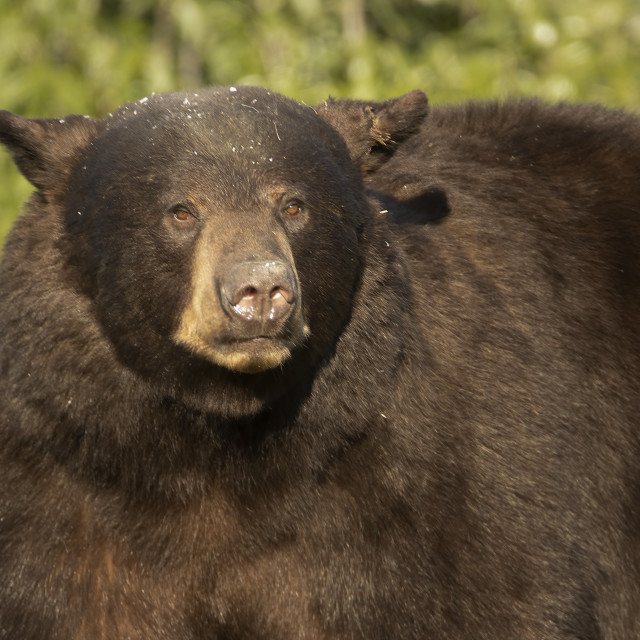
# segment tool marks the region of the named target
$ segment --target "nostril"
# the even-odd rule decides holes
[[[279,286],[275,286],[270,290],[269,296],[272,300],[281,299],[290,305],[293,301],[294,296],[292,291],[286,288]]]
[[[246,286],[237,289],[230,299],[231,306],[237,306],[241,301],[255,298],[258,293],[257,287],[252,286]]]
[[[269,294],[268,314],[269,320],[275,320],[287,316],[290,312],[292,305],[293,297],[292,292],[279,286],[277,286],[272,288]]]

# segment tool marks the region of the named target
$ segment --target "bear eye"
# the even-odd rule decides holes
[[[173,231],[182,235],[185,232],[191,233],[197,230],[200,219],[196,207],[190,202],[183,202],[176,205],[167,211],[166,223],[168,223]]]
[[[179,228],[192,227],[199,219],[197,209],[190,201],[177,204],[169,211],[172,220]]]
[[[290,202],[285,206],[284,211],[288,216],[296,216],[300,214],[302,210],[302,205],[296,202]]]

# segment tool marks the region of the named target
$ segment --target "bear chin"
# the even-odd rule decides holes
[[[276,338],[259,337],[216,344],[210,343],[191,335],[188,341],[178,338],[178,343],[186,347],[193,353],[216,365],[234,372],[250,374],[263,372],[283,365],[291,356],[291,348]]]

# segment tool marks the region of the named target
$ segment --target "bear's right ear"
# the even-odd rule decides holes
[[[317,114],[340,134],[346,144],[353,162],[359,166],[363,175],[373,172],[387,161],[401,143],[417,132],[428,113],[428,98],[421,90],[415,90],[396,98],[380,103],[346,99],[336,100],[330,97],[315,109]]]
[[[70,173],[83,151],[103,127],[102,121],[83,116],[74,115],[61,119],[30,119],[21,117],[6,111],[0,111],[0,140],[10,151],[16,164],[24,176],[37,188],[43,192],[53,194],[64,189]]]

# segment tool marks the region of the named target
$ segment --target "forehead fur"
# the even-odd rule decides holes
[[[170,188],[171,183],[215,184],[216,191],[227,192],[229,198],[245,197],[257,185],[264,187],[271,183],[304,182],[310,184],[313,176],[319,178],[312,183],[342,192],[348,181],[359,181],[359,174],[352,165],[342,137],[317,115],[313,108],[262,88],[254,87],[216,87],[197,92],[158,94],[124,106],[107,119],[107,129],[95,140],[86,162],[88,170],[80,178],[105,192],[132,179],[138,184],[153,183]]]
[[[166,136],[183,144],[189,143],[193,151],[214,146],[221,151],[248,151],[258,146],[276,150],[282,150],[301,147],[314,140],[316,144],[321,140],[334,147],[339,139],[336,133],[317,116],[313,108],[260,87],[216,87],[197,92],[184,92],[155,95],[122,107],[110,117],[108,124],[111,136],[122,135],[123,140],[152,143]]]

